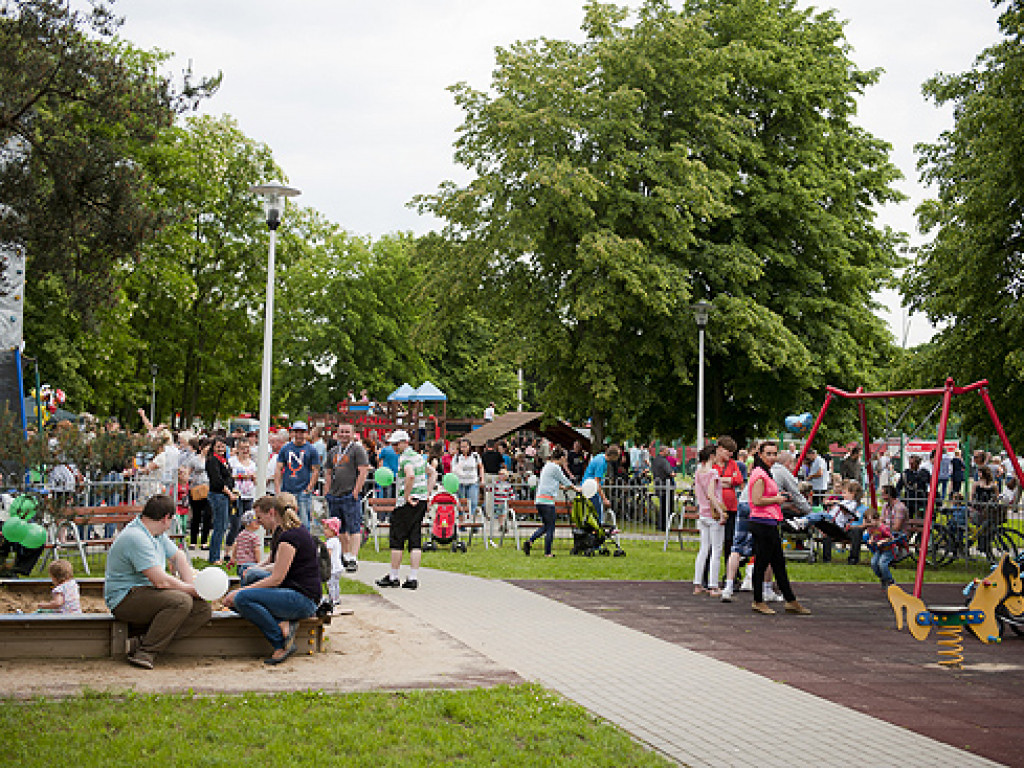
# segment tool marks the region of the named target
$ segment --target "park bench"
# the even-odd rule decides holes
[[[665,537],[662,551],[667,551],[669,540],[673,534],[677,536],[681,551],[684,547],[684,539],[699,539],[700,534],[696,524],[699,516],[696,506],[685,501],[680,494],[677,498],[677,511],[672,511],[666,519]]]
[[[508,523],[513,533],[516,550],[520,549],[520,530],[524,528],[530,530],[535,530],[542,527],[534,501],[516,499],[508,502]],[[571,506],[568,501],[557,501],[555,505],[556,513],[556,538],[559,529],[567,529],[571,530],[573,526],[568,522],[570,518]],[[557,522],[564,517],[566,522]]]
[[[110,613],[65,614],[33,614],[0,614],[0,660],[40,658],[123,658],[127,653],[128,638],[141,633],[141,629],[119,621]],[[267,655],[271,650],[269,644],[255,625],[232,611],[214,612],[210,621],[192,635],[173,641],[164,654],[197,657],[215,656],[242,657]],[[330,616],[303,619],[296,634],[296,644],[299,652],[311,654],[323,651],[324,626],[330,623]]]
[[[384,498],[368,497],[364,504],[364,516],[369,534],[373,539],[376,552],[380,550],[379,539],[382,531],[386,531],[390,528],[389,517],[394,511],[396,504],[396,498]],[[477,515],[471,520],[465,520],[468,505],[465,499],[458,499],[460,519],[459,525],[460,531],[468,531],[468,545],[471,545],[474,533],[479,532],[482,536],[486,524],[481,507],[477,507]],[[423,525],[423,542],[429,541],[431,518],[429,514],[424,516]]]

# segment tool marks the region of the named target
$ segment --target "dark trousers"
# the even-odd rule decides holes
[[[190,530],[190,540],[191,546],[195,547],[200,540],[205,545],[209,538],[212,528],[212,510],[206,498],[198,500],[192,499],[190,495],[189,502],[191,511]]]
[[[556,507],[551,504],[537,504],[536,509],[541,518],[542,523],[542,527],[535,530],[528,542],[531,543],[542,535],[545,537],[545,554],[551,554],[555,531],[556,517]]]
[[[163,651],[174,639],[190,635],[211,619],[211,604],[199,598],[195,598],[181,591],[173,589],[160,589],[145,586],[133,588],[112,611],[117,620],[131,624],[148,626],[138,649],[153,654]]]
[[[780,533],[777,525],[759,522],[752,518],[748,524],[749,530],[753,537],[755,562],[752,578],[754,602],[763,602],[763,592],[764,576],[768,565],[772,567],[775,580],[785,600],[790,603],[796,599],[789,581]]]

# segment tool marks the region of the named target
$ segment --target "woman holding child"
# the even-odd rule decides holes
[[[265,496],[256,501],[254,508],[257,519],[264,529],[274,533],[271,555],[272,571],[264,577],[226,595],[222,602],[257,626],[274,648],[273,655],[263,661],[267,664],[281,664],[295,652],[294,638],[300,620],[314,615],[322,595],[316,543],[293,509],[284,507],[278,497]]]

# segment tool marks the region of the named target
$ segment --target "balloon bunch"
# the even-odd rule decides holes
[[[19,544],[26,549],[36,549],[42,547],[47,541],[47,531],[43,526],[29,521],[37,514],[39,502],[36,497],[28,494],[22,494],[14,499],[9,511],[9,517],[0,530],[7,541],[12,543]]]
[[[66,399],[66,395],[64,391],[58,388],[54,388],[47,384],[42,384],[39,394],[41,402],[46,409],[51,414],[55,413],[57,409],[65,403]]]

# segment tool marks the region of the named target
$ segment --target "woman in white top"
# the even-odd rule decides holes
[[[483,467],[482,462],[478,454],[472,451],[470,441],[462,437],[459,441],[458,453],[453,457],[451,467],[452,471],[457,477],[459,481],[459,488],[458,495],[460,499],[466,499],[467,503],[469,518],[472,522],[479,501],[480,485],[483,480]]]
[[[240,519],[244,513],[252,510],[254,497],[256,472],[257,466],[251,455],[251,446],[247,440],[238,440],[235,445],[235,449],[229,460],[229,466],[235,481],[235,490],[240,494],[232,506],[229,517],[229,527],[226,542],[227,547],[232,545],[240,529]]]

